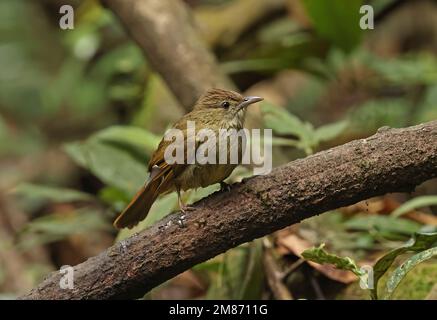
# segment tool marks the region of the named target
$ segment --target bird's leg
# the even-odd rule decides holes
[[[177,190],[178,199],[178,203],[180,210],[183,214],[186,214],[187,211],[191,211],[195,209],[196,208],[187,205],[183,203],[181,195],[180,188],[176,188]]]
[[[220,191],[224,191],[227,192],[231,191],[231,187],[232,189],[231,185],[223,181],[221,182],[220,183]]]
[[[178,197],[178,202],[181,213],[177,221],[177,224],[182,228],[184,228],[186,225],[185,221],[186,223],[185,216],[187,211],[194,210],[194,208],[186,205],[183,202],[181,198],[180,188],[178,187],[176,188]]]

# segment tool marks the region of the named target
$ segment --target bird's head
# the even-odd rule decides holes
[[[263,98],[255,96],[244,96],[236,92],[222,89],[215,88],[209,90],[203,95],[199,99],[196,103],[193,111],[199,111],[207,117],[213,117],[213,120],[228,121],[232,121],[238,118],[244,119],[246,108],[250,105],[263,100]]]

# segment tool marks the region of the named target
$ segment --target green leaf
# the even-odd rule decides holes
[[[362,30],[359,25],[360,15],[359,10],[362,4],[363,0],[332,0],[328,1],[312,0],[303,0],[302,2],[310,19],[311,19],[317,32],[324,38],[346,51],[349,51],[355,47],[360,41],[362,34]]]
[[[350,229],[368,231],[374,229],[381,232],[398,233],[398,234],[411,235],[415,232],[417,232],[422,226],[418,223],[404,219],[397,219],[389,216],[371,215],[359,215],[345,222],[345,226]]]
[[[107,142],[119,145],[128,147],[132,147],[141,151],[146,151],[149,155],[154,152],[161,138],[148,131],[138,127],[130,126],[113,126],[98,132],[90,137],[90,141],[94,140],[102,142]]]
[[[359,277],[363,275],[363,273],[357,265],[351,258],[347,257],[340,257],[336,255],[327,252],[324,248],[325,244],[322,244],[318,247],[314,247],[306,250],[302,252],[302,256],[307,260],[315,262],[321,264],[332,264],[338,269],[351,271],[352,272]]]
[[[315,137],[318,142],[329,141],[335,138],[341,134],[347,127],[350,123],[346,120],[342,120],[344,121],[340,121],[333,123],[328,124],[317,128],[315,131]]]
[[[114,210],[119,211],[119,212],[124,209],[124,207],[128,204],[131,199],[131,197],[125,192],[117,188],[113,187],[105,187],[100,190],[98,195],[100,199],[109,204],[113,206]]]
[[[263,113],[265,117],[265,122],[267,126],[277,132],[277,133],[286,135],[287,134],[295,135],[300,137],[311,134],[312,129],[311,124],[303,122],[297,117],[292,114],[285,109],[281,107],[268,103],[263,103],[261,108]]]
[[[387,282],[387,286],[386,291],[383,297],[384,300],[390,299],[393,293],[398,286],[401,281],[405,278],[406,274],[412,270],[416,266],[420,263],[429,259],[437,255],[437,246],[432,248],[428,249],[417,254],[413,256],[408,259],[393,272]]]
[[[262,111],[264,115],[264,121],[267,127],[272,128],[277,133],[281,135],[294,135],[298,137],[298,141],[286,138],[275,137],[273,143],[274,145],[285,146],[294,146],[304,151],[308,154],[312,154],[314,149],[318,146],[320,142],[331,140],[340,134],[348,125],[348,121],[345,120],[322,126],[316,129],[315,130],[311,123],[303,121],[286,110],[286,109],[272,105],[265,102],[262,106]]]
[[[391,213],[391,216],[396,217],[398,217],[415,209],[419,208],[433,205],[437,205],[437,196],[420,196],[406,202]]]
[[[130,154],[125,151],[109,145],[95,141],[88,141],[83,143],[77,142],[65,145],[66,152],[81,166],[89,170],[106,184],[117,188],[131,195],[135,194],[139,187],[144,184],[147,173],[146,166],[134,159]]]
[[[64,239],[68,236],[75,234],[85,233],[97,230],[110,230],[112,228],[101,213],[91,208],[82,209],[60,214],[54,214],[46,215],[30,221],[20,233],[18,246],[24,249],[28,249],[33,246],[47,243]]]
[[[265,102],[262,106],[262,111],[264,115],[264,121],[267,127],[271,128],[277,133],[283,135],[296,135],[300,139],[295,146],[303,150],[308,154],[311,154],[314,148],[317,144],[314,133],[314,128],[310,123],[301,121],[301,120],[283,108],[272,105]]]
[[[389,252],[377,261],[377,262],[373,268],[374,283],[374,287],[371,291],[371,295],[372,299],[378,299],[378,283],[381,278],[386,272],[396,258],[400,255],[407,252],[418,252],[423,251],[431,247],[435,246],[437,239],[437,233],[415,233],[411,239],[403,246],[395,249]]]
[[[75,190],[66,188],[54,187],[33,184],[27,183],[22,183],[16,187],[13,191],[16,194],[34,199],[59,203],[67,202],[82,201],[88,201],[94,198],[89,194]]]

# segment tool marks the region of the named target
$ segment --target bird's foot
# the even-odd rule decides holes
[[[194,211],[195,209],[196,208],[188,205],[182,204],[180,206],[180,212],[181,210],[182,214],[186,215],[185,214],[190,211]]]
[[[178,192],[178,202],[181,213],[178,218],[177,223],[179,226],[179,227],[183,228],[186,226],[185,221],[186,221],[185,218],[188,211],[192,211],[196,209],[183,203],[182,199],[181,199],[179,191]]]
[[[222,181],[221,183],[220,181],[220,191],[228,192],[231,191],[232,186],[231,185],[226,183],[227,182]]]
[[[186,226],[186,215],[185,210],[184,212],[181,208],[181,213],[178,218],[176,222],[180,228],[185,228]]]

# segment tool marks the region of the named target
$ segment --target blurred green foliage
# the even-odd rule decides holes
[[[363,31],[359,26],[360,14],[358,13],[363,2],[362,0],[350,0],[346,1],[340,0],[323,1],[313,0],[303,0],[302,2],[308,15],[319,35],[335,45],[345,50],[349,51],[359,44]]]
[[[337,268],[343,270],[347,270],[352,272],[359,277],[364,277],[369,286],[370,292],[372,299],[390,299],[394,291],[405,277],[407,273],[411,271],[415,266],[424,261],[430,259],[437,254],[437,233],[415,233],[413,237],[404,245],[391,251],[379,259],[371,270],[372,274],[368,274],[358,267],[357,263],[348,257],[341,257],[327,252],[324,248],[324,243],[318,247],[305,250],[301,255],[307,260],[322,264],[332,264]],[[393,271],[387,280],[384,295],[378,295],[378,285],[379,281],[389,269],[397,257],[409,251],[418,252],[416,255],[408,258],[398,267]]]
[[[164,81],[150,69],[140,49],[125,33],[113,15],[94,0],[78,1],[74,30],[62,31],[57,27],[58,7],[46,1],[4,0],[0,3],[0,149],[3,182],[1,186],[14,191],[20,206],[26,209],[28,222],[17,235],[16,248],[25,251],[42,244],[59,242],[75,235],[104,232],[113,236],[112,221],[147,178],[147,162],[166,128],[184,111],[179,109]],[[305,80],[296,90],[294,81],[283,84],[291,94],[281,94],[282,105],[269,101],[263,104],[261,112],[263,126],[273,129],[275,154],[281,154],[279,164],[355,138],[368,136],[381,126],[402,127],[437,119],[437,59],[435,54],[419,50],[386,57],[375,54],[365,42],[369,34],[358,28],[360,0],[301,0],[309,26],[304,25],[290,13],[277,15],[253,26],[232,48],[216,50],[222,70],[234,78],[241,89],[252,85],[263,93],[279,92],[276,81],[286,70],[293,70],[302,74]],[[348,217],[337,211],[303,222],[301,226],[317,244],[322,238],[339,256],[351,253],[359,259],[376,250],[383,251],[399,247],[401,242],[430,226],[403,218],[403,214],[411,210],[435,205],[435,195],[411,200],[393,212],[392,216],[370,215],[364,212]],[[265,277],[262,261],[263,245],[261,240],[255,240],[196,266],[194,270],[206,276],[209,286],[205,297],[228,299],[257,299],[263,296]],[[122,240],[146,228],[178,208],[175,193],[160,197],[153,206],[148,217],[132,230],[122,230],[114,237],[114,241]],[[38,154],[42,158],[54,150],[67,155],[68,159],[55,158],[71,170],[63,176],[47,173],[51,168],[43,163],[33,163],[39,172],[29,175],[19,163]],[[218,190],[219,185],[185,193],[186,202],[193,202]],[[424,251],[407,261],[411,267],[435,253]],[[250,175],[248,168],[238,168],[229,181],[237,181]],[[393,2],[388,1],[372,1],[377,14]],[[400,268],[390,282],[393,290],[403,276]],[[0,285],[7,276],[0,265]],[[200,2],[221,5],[222,0]],[[8,174],[18,176],[7,180]],[[11,171],[15,161],[17,167]]]

